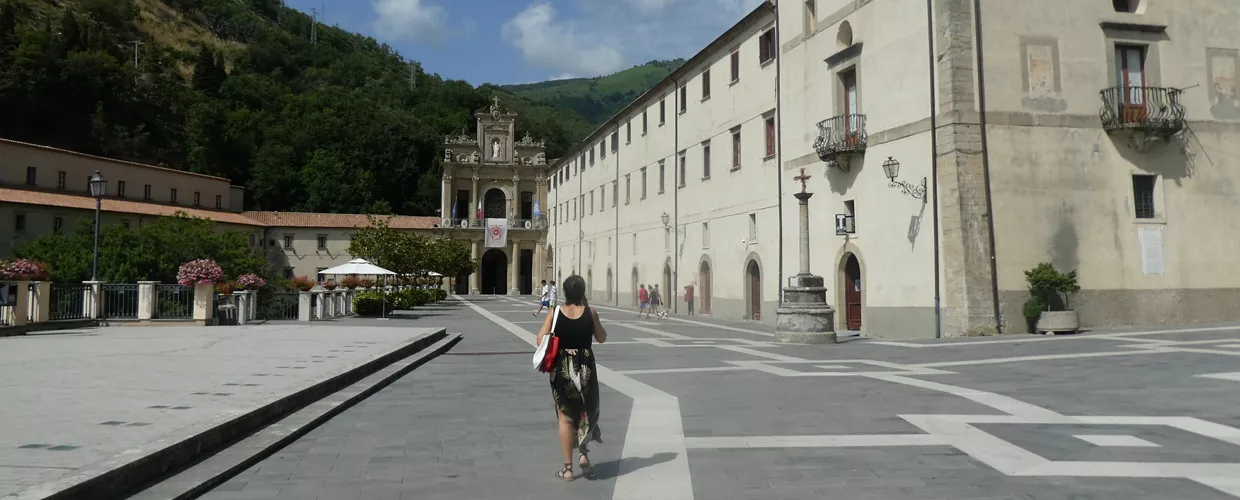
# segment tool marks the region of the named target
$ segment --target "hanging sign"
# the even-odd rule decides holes
[[[486,234],[485,239],[486,243],[485,247],[490,248],[504,248],[507,244],[507,239],[508,219],[496,219],[488,218],[486,221]]]

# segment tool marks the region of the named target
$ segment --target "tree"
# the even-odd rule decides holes
[[[216,261],[229,277],[250,273],[268,275],[262,253],[249,246],[246,234],[239,231],[220,230],[213,221],[190,217],[179,211],[176,216],[159,218],[153,223],[131,230],[118,225],[101,227],[99,279],[111,282],[133,282],[147,279],[174,284],[177,270],[182,263],[197,259],[211,259]],[[93,220],[81,218],[73,231],[66,234],[50,234],[18,245],[14,251],[15,256],[53,263],[53,280],[78,282],[90,279],[93,251]]]
[[[368,216],[370,226],[360,229],[353,237],[347,253],[365,259],[402,277],[416,276],[427,270],[427,266],[430,261],[427,240],[412,232],[392,229],[387,219],[372,216]]]
[[[472,274],[477,268],[477,263],[471,258],[470,249],[465,243],[447,238],[435,238],[430,240],[428,247],[428,256],[427,270],[436,272],[445,276],[455,277]]]
[[[193,88],[211,97],[217,96],[227,76],[222,63],[217,61],[216,54],[205,44],[200,47],[194,67],[193,78]]]

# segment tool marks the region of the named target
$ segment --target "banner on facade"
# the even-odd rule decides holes
[[[503,248],[507,246],[507,241],[508,219],[501,219],[487,218],[486,225],[485,248]]]

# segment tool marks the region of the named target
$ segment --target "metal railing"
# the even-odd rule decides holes
[[[545,218],[539,218],[535,219],[509,219],[509,229],[531,229],[540,230],[546,228],[547,223]]]
[[[298,320],[299,298],[298,292],[275,292],[270,294],[260,294],[256,316],[260,320]]]
[[[137,319],[139,306],[139,284],[103,284],[101,292],[103,305],[102,312],[102,318],[119,319]]]
[[[866,130],[866,116],[861,114],[850,114],[837,116],[822,121],[817,124],[819,134],[814,144],[815,149],[822,161],[829,161],[841,154],[864,152],[867,146],[868,138]]]
[[[86,296],[91,287],[90,285],[69,283],[52,283],[52,300],[50,310],[51,320],[78,320],[86,318],[85,306],[86,302]]]
[[[457,219],[444,219],[441,223],[441,227],[449,227],[459,229],[482,229],[485,225],[485,219],[467,219],[459,218]],[[449,222],[448,226],[444,226],[442,222]]]
[[[1155,87],[1112,87],[1100,91],[1103,103],[1100,115],[1104,130],[1131,129],[1141,129],[1161,131],[1168,133],[1174,133],[1184,128],[1186,119],[1186,110],[1180,100],[1182,89]]]
[[[0,327],[14,326],[15,322],[14,318],[17,313],[15,310],[16,306],[10,306],[0,305]]]
[[[239,324],[238,320],[240,312],[239,305],[234,296],[230,294],[221,294],[215,291],[212,295],[214,312],[214,324],[218,326],[231,326]]]
[[[156,297],[154,317],[160,319],[193,319],[194,291],[192,287],[170,284],[158,284],[156,288]]]

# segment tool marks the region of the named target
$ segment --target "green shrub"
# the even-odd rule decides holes
[[[1037,297],[1031,297],[1025,301],[1022,308],[1023,316],[1028,319],[1034,319],[1038,318],[1045,307],[1044,301]]]
[[[436,289],[435,291],[436,297],[436,301],[441,301],[446,299],[449,293],[445,290],[440,289]]]
[[[373,317],[380,316],[383,311],[383,297],[379,292],[367,291],[355,295],[353,303],[353,310],[357,315],[365,317]]]

